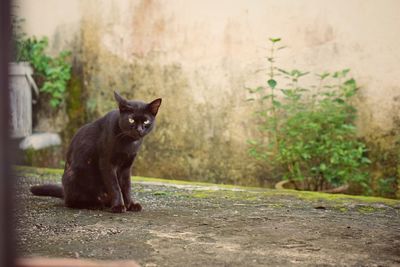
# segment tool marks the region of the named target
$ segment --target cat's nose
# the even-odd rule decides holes
[[[140,136],[143,136],[144,134],[144,130],[143,126],[141,126],[139,125],[137,129],[138,132]]]

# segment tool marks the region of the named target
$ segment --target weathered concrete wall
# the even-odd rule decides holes
[[[319,72],[351,68],[353,74],[361,86],[359,130],[364,135],[389,132],[393,128],[400,112],[400,37],[399,16],[400,2],[396,0],[376,1],[372,0],[332,1],[260,0],[244,1],[223,0],[217,1],[159,0],[79,1],[25,0],[20,2],[19,16],[26,18],[26,32],[38,36],[49,35],[53,53],[66,48],[74,52],[74,65],[78,79],[83,87],[86,101],[86,113],[103,114],[114,107],[111,91],[117,89],[125,96],[149,101],[157,97],[163,98],[157,129],[146,141],[136,167],[136,173],[142,175],[236,183],[242,181],[253,183],[269,174],[248,157],[246,141],[256,130],[252,115],[252,106],[244,101],[246,97],[245,87],[259,85],[266,80],[264,73],[256,71],[267,66],[266,58],[269,37],[282,37],[288,48],[282,51],[279,58],[281,66]]]

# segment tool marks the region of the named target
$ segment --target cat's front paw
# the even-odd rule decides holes
[[[111,211],[114,213],[122,213],[126,212],[127,209],[126,208],[124,205],[116,205],[112,207],[111,206]]]
[[[128,209],[128,211],[136,212],[140,212],[142,210],[142,206],[138,203],[135,203],[132,201],[129,206]]]

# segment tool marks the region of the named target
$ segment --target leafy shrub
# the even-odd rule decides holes
[[[13,18],[13,28],[12,43],[14,49],[13,52],[13,60],[17,62],[26,61],[30,63],[34,69],[34,78],[39,87],[40,91],[49,95],[50,97],[50,105],[55,108],[59,107],[65,98],[66,87],[71,75],[71,65],[68,63],[67,58],[70,54],[69,50],[60,52],[58,56],[54,57],[48,55],[44,52],[48,46],[48,40],[45,36],[41,39],[29,38],[21,31],[20,23],[23,21],[14,17]]]
[[[370,161],[364,156],[366,149],[365,145],[357,140],[355,123],[356,111],[350,100],[358,90],[355,79],[348,78],[349,69],[331,73],[317,74],[317,85],[308,87],[302,86],[299,81],[310,73],[296,70],[289,71],[275,67],[274,53],[283,48],[275,46],[280,42],[280,38],[270,39],[272,44],[271,55],[267,58],[270,63],[267,85],[249,90],[255,97],[248,100],[258,100],[262,109],[256,112],[259,119],[262,136],[261,140],[249,140],[250,148],[249,153],[256,158],[266,160],[271,164],[283,169],[283,178],[293,182],[301,182],[305,189],[317,191],[350,183],[355,183],[367,187],[368,176],[364,169]],[[280,80],[288,80],[287,84],[281,84]]]

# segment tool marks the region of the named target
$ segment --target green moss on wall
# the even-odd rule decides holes
[[[370,167],[371,171],[371,187],[374,195],[375,195],[393,198],[400,198],[400,118],[396,117],[394,118],[395,124],[391,132],[384,134],[376,134],[376,135],[367,137],[368,156],[372,163]]]
[[[66,112],[68,119],[68,121],[63,130],[62,134],[64,153],[66,151],[71,139],[77,130],[87,122],[87,114],[85,106],[86,98],[86,93],[84,89],[82,78],[81,66],[74,65],[71,79],[68,84],[67,91],[67,97],[65,103]]]
[[[53,168],[63,168],[64,162],[61,156],[63,149],[61,146],[54,146],[43,149],[37,150],[29,149],[22,151],[23,160],[23,164],[30,166],[46,167]]]

